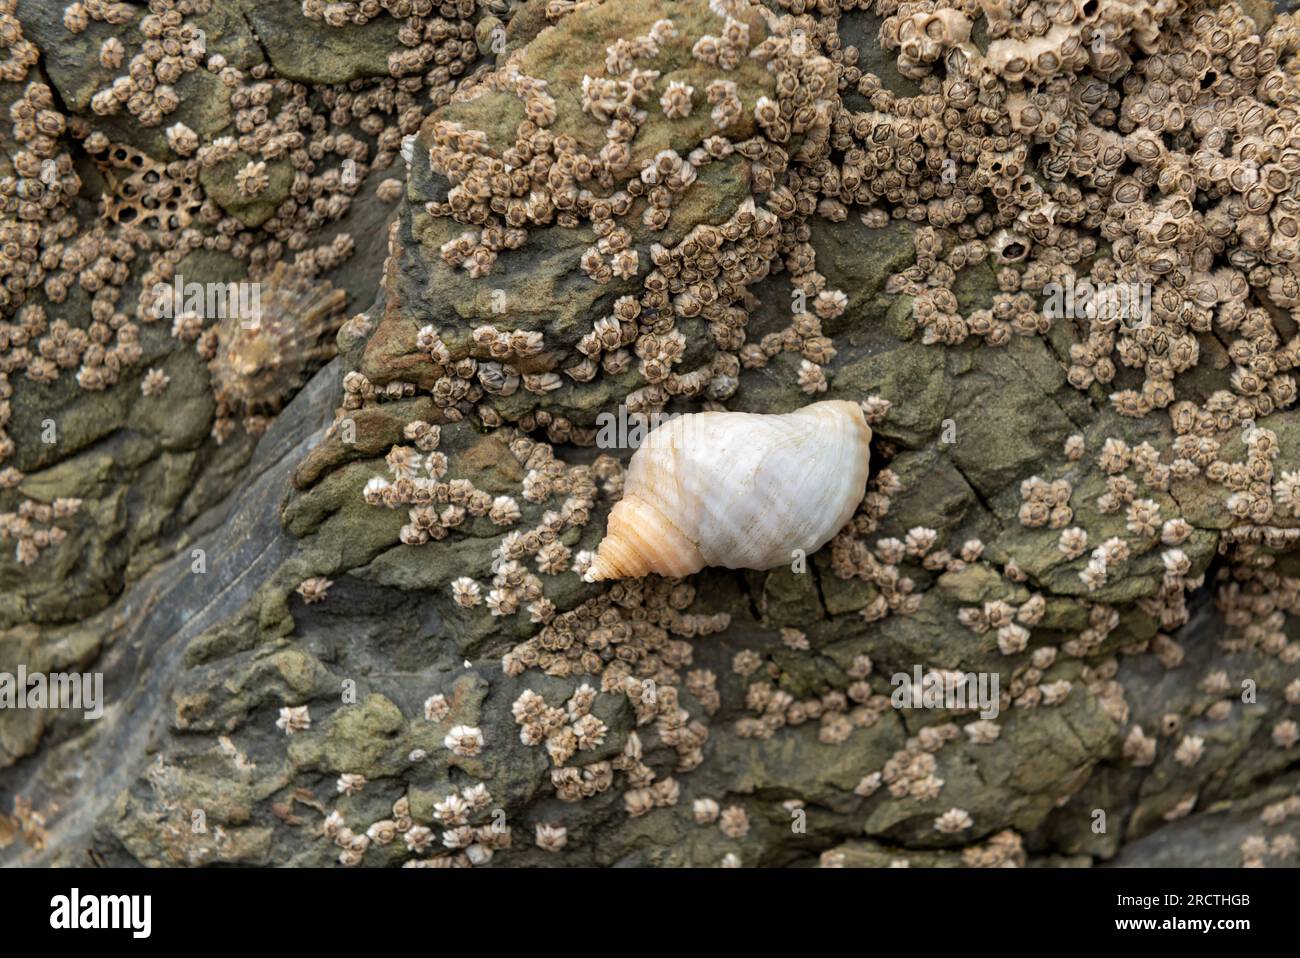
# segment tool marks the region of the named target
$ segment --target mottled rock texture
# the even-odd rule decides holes
[[[589,221],[536,223],[478,279],[443,253],[468,227],[454,215],[454,177],[431,156],[451,123],[483,134],[486,155],[513,147],[527,107],[510,70],[546,82],[561,133],[592,154],[606,143],[605,126],[581,107],[583,75],[598,72],[607,46],[670,17],[681,37],[637,65],[661,71],[618,184],[667,149],[686,156],[713,133],[704,88],[716,78],[734,81],[745,114],[732,139],[756,138],[758,99],[777,96],[775,76],[754,59],[726,72],[690,55],[696,37],[725,28],[704,0],[613,0],[568,12],[531,0],[483,9],[504,26],[504,44],[474,40],[483,72],[430,114],[391,171],[405,186],[396,216],[369,191],[312,243],[349,231],[357,252],[327,274],[362,315],[339,332],[339,351],[258,438],[239,433],[220,445],[209,435],[216,410],[206,364],[161,326],[144,328],[140,366],[104,393],[20,383],[11,402],[22,485],[0,496],[83,500],[72,534],[33,568],[0,561],[0,671],[103,671],[108,706],[98,723],[64,713],[0,711],[0,787],[21,800],[0,823],[0,861],[164,865],[635,865],[684,866],[1241,865],[1251,837],[1300,836],[1295,743],[1278,743],[1277,725],[1300,718],[1295,618],[1283,621],[1283,651],[1235,634],[1214,607],[1215,576],[1227,568],[1225,490],[1196,475],[1149,493],[1162,518],[1188,522],[1186,621],[1162,622],[1167,566],[1159,533],[1132,535],[1126,513],[1098,508],[1108,477],[1095,463],[1108,438],[1169,454],[1176,437],[1167,414],[1135,419],[1117,412],[1100,382],[1079,390],[1066,378],[1079,330],[1068,323],[1000,345],[927,343],[911,297],[889,286],[927,243],[912,220],[809,216],[795,241],[815,252],[816,289],[790,270],[754,270],[734,296],[749,344],[788,329],[793,301],[838,289],[846,300],[819,323],[834,348],[821,398],[889,401],[873,422],[872,491],[890,502],[798,568],[704,571],[683,583],[585,584],[571,563],[598,544],[630,450],[592,447],[601,414],[632,406],[784,413],[809,402],[797,349],[742,365],[705,316],[679,311],[674,376],[700,371],[702,388],[654,404],[641,357],[575,378],[593,324],[642,291],[660,251],[736,223],[756,194],[754,166],[737,152],[700,165],[661,229],[646,224],[638,197],[624,226],[640,272],[597,283],[580,264],[603,234]],[[217,4],[201,18],[210,46],[243,70],[263,61],[294,82],[333,85],[382,76],[401,21],[385,16],[340,28],[305,18],[297,2]],[[392,450],[417,446],[411,424],[437,425],[446,485],[458,479],[520,508],[513,524],[474,511],[435,540],[413,545],[408,501],[387,509],[362,495],[369,481],[398,482]],[[67,111],[88,116],[92,94],[115,74],[92,65],[104,23],[68,42],[56,10],[20,2],[19,14]],[[1091,590],[1058,546],[1061,529],[1022,524],[1023,480],[1068,480],[1074,525],[1089,530],[1088,552],[1112,536],[1130,540],[1124,569]],[[979,742],[974,710],[892,708],[891,676],[916,668],[999,675],[1003,696],[995,741]],[[445,397],[439,383],[484,384],[481,326],[542,335],[540,350],[511,358],[518,376],[558,375],[558,386]],[[244,198],[233,180],[246,155],[203,169],[205,197],[249,229],[265,223],[288,195],[291,167],[271,168],[267,193]],[[904,590],[843,572],[850,539],[903,541],[930,529],[949,562],[888,561]],[[548,525],[568,562],[539,575],[535,548],[518,559],[551,608],[493,604],[514,559],[505,535]],[[845,9],[838,33],[899,98],[921,92],[877,41],[879,14]],[[209,140],[232,122],[216,78],[202,69],[181,81],[178,119]],[[958,613],[1002,602],[1011,616],[1042,597],[1021,649],[999,648],[999,628],[969,629]],[[952,289],[962,312],[987,308],[999,290],[998,265],[985,259],[957,271]],[[1300,427],[1290,406],[1254,421],[1277,436],[1276,474],[1300,468]],[[1229,381],[1224,354],[1179,377],[1179,398],[1204,400]],[[239,279],[245,267],[221,251],[197,250],[181,269],[211,282]],[[669,79],[695,86],[692,115],[669,121],[657,102]],[[550,748],[517,717],[530,692],[553,710]],[[166,137],[115,118],[116,136],[162,158]],[[165,405],[141,395],[140,379],[153,366],[172,379]],[[602,733],[575,750],[560,740],[589,713]],[[1294,551],[1268,550],[1274,573],[1300,575]],[[554,489],[534,502],[525,491],[555,461]],[[467,608],[452,589],[472,578],[487,601]],[[454,728],[481,732],[482,750],[450,747]],[[753,46],[775,29],[772,16],[748,15]],[[1134,761],[1133,728],[1155,744],[1150,761]],[[330,581],[322,600],[308,602],[299,586],[317,577]],[[482,784],[489,794],[450,811],[446,800]],[[791,156],[820,134],[814,123],[783,145]],[[304,707],[311,724],[286,735],[286,711]],[[935,825],[952,808],[971,821],[952,833]],[[546,850],[537,829],[562,825],[564,843]],[[35,440],[47,418],[60,426],[54,447]],[[868,98],[851,87],[843,105],[869,111]],[[1283,840],[1267,865],[1294,865]],[[1240,435],[1224,444],[1225,457],[1245,455]],[[1076,461],[1065,450],[1077,434],[1087,452]],[[1179,746],[1200,739],[1199,759]]]

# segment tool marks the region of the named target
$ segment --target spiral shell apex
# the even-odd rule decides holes
[[[864,497],[868,475],[871,432],[857,403],[825,400],[784,415],[714,412],[684,415],[654,428],[631,459],[622,498],[610,512],[607,532],[585,577],[590,582],[655,574],[680,578],[708,566],[765,570],[789,563],[795,549],[811,555],[847,523]]]

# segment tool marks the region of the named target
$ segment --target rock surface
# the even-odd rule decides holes
[[[1168,421],[1121,416],[1099,383],[1082,391],[1068,381],[1069,333],[1014,337],[1004,346],[930,344],[890,278],[917,264],[918,227],[907,220],[810,219],[806,237],[824,286],[847,299],[819,328],[834,344],[822,398],[890,401],[873,423],[873,494],[895,487],[868,530],[871,544],[931,529],[950,562],[905,561],[904,607],[867,575],[844,576],[835,546],[776,571],[708,569],[686,581],[588,585],[571,564],[538,574],[537,549],[521,558],[552,610],[492,606],[510,561],[505,535],[554,524],[566,560],[597,547],[631,450],[592,447],[601,415],[638,402],[655,383],[636,359],[583,380],[564,373],[582,362],[584,337],[641,286],[664,248],[735,223],[754,191],[752,166],[737,155],[700,165],[662,230],[645,225],[639,199],[626,225],[641,271],[595,283],[580,264],[599,236],[592,225],[530,224],[526,240],[477,279],[442,253],[467,227],[448,212],[453,185],[431,156],[446,123],[481,132],[497,152],[513,145],[526,99],[483,74],[426,119],[413,146],[400,209],[362,199],[314,241],[349,231],[358,250],[328,275],[364,313],[339,333],[339,357],[321,369],[261,436],[214,442],[207,365],[159,326],[144,328],[140,369],[103,393],[81,393],[68,381],[14,392],[11,435],[34,436],[51,416],[62,434],[55,449],[19,443],[17,496],[84,501],[75,532],[38,570],[0,563],[0,671],[102,671],[108,705],[103,720],[7,710],[0,714],[0,784],[19,801],[0,822],[0,864],[207,865],[425,864],[743,866],[1241,865],[1247,840],[1300,835],[1295,743],[1278,747],[1276,724],[1296,717],[1297,664],[1256,643],[1234,642],[1211,597],[1230,522],[1221,488],[1198,475],[1151,494],[1163,519],[1185,518],[1188,591],[1186,625],[1162,622],[1166,568],[1158,535],[1130,536],[1125,515],[1095,505],[1109,487],[1094,462],[1108,437],[1169,451],[1176,437]],[[498,68],[546,81],[560,116],[554,128],[595,153],[605,131],[580,105],[581,79],[615,38],[642,34],[667,15],[689,39],[724,25],[702,0],[608,0],[550,22],[539,0],[508,10]],[[387,16],[344,31],[302,20],[298,3],[235,3],[206,14],[209,43],[246,68],[263,58],[291,80],[329,85],[379,76],[398,27]],[[704,374],[704,389],[674,395],[664,408],[784,412],[808,403],[798,350],[730,373],[711,322],[679,314],[677,375]],[[399,481],[392,450],[418,445],[412,425],[437,425],[445,475],[519,507],[518,525],[473,512],[433,541],[413,545],[409,508],[366,501],[367,483]],[[1027,477],[1070,482],[1074,520],[1096,545],[1113,536],[1134,541],[1123,573],[1090,590],[1058,546],[1061,529],[1021,524]],[[919,669],[1001,676],[997,738],[982,742],[975,709],[891,708],[892,677]],[[683,40],[663,48],[653,67],[697,88],[693,117],[669,123],[655,103],[633,141],[630,169],[670,148],[686,155],[712,133],[702,91],[713,75]],[[476,328],[543,334],[541,350],[514,358],[519,376],[558,375],[559,386],[444,399],[439,383],[485,381]],[[743,293],[747,343],[782,334],[804,278],[764,268]],[[273,169],[267,194],[247,203],[233,184],[242,154],[199,177],[207,197],[249,229],[267,222],[288,194],[291,168]],[[100,79],[77,67],[109,29],[102,23],[43,62],[65,105],[84,114]],[[1039,596],[1042,607],[1021,649],[1000,649],[998,628],[968,629],[958,614],[1001,601],[1012,615]],[[919,91],[872,42],[880,21],[852,11],[840,30],[899,96]],[[202,70],[181,91],[179,118],[203,135],[227,128]],[[736,140],[755,135],[754,104],[776,92],[772,75],[750,61],[730,75],[747,110]],[[559,728],[599,727],[589,742],[526,741],[528,701],[539,698]],[[1290,408],[1255,421],[1278,436],[1277,472],[1300,469],[1300,428]],[[962,269],[953,289],[963,309],[981,309],[999,290],[994,265]],[[233,257],[201,249],[188,269],[216,282],[243,275]],[[55,50],[60,22],[21,11],[28,36]],[[172,379],[165,405],[140,394],[141,374],[160,366]],[[1196,368],[1183,398],[1225,388],[1225,370]],[[140,150],[162,154],[161,132],[121,129]],[[1136,726],[1154,741],[1152,761],[1137,763],[1128,744]],[[452,583],[478,582],[486,602],[466,608]],[[1278,549],[1272,569],[1295,576],[1296,555]],[[478,730],[482,748],[449,745],[464,728]],[[965,828],[938,827],[950,808],[969,816]],[[528,495],[539,474],[554,480],[549,496]],[[1076,434],[1089,452],[1079,461],[1064,452]],[[546,849],[542,834],[561,825],[564,841]],[[1202,743],[1195,761],[1179,746],[1191,736]],[[983,552],[951,562],[975,538]],[[320,601],[304,583],[329,580]],[[447,355],[427,347],[430,326]]]

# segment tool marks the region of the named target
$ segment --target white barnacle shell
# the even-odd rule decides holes
[[[869,444],[872,434],[857,403],[825,400],[784,415],[708,412],[680,416],[654,428],[631,459],[622,498],[610,512],[607,533],[584,577],[590,582],[647,575],[685,576],[707,566],[768,569],[790,562],[794,549],[810,554],[826,543],[851,517],[864,496],[869,470]]]

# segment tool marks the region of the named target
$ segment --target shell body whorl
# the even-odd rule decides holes
[[[850,519],[863,497],[868,476],[871,432],[857,403],[825,400],[784,415],[714,412],[684,415],[654,428],[632,457],[624,485],[624,498],[611,509],[606,535],[586,576],[589,582],[654,574],[681,577],[707,566],[766,569],[789,563],[794,549],[810,554],[822,546]]]

